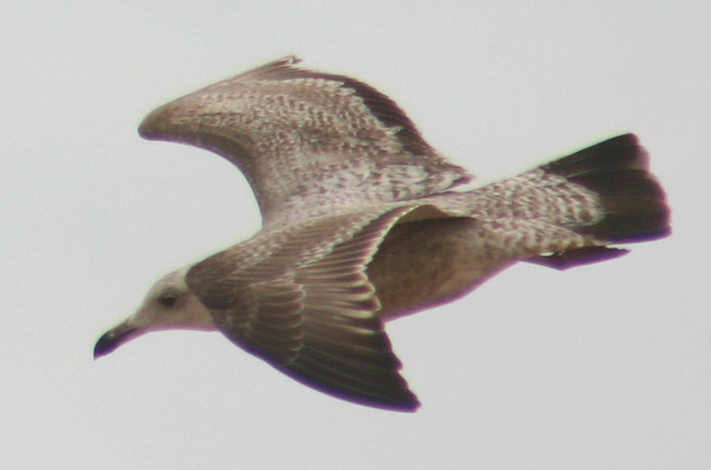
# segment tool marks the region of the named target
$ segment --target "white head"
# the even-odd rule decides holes
[[[148,293],[141,307],[129,318],[104,334],[97,342],[94,351],[95,358],[108,354],[129,340],[148,332],[161,330],[176,329],[186,329],[211,331],[216,329],[208,310],[190,290],[185,281],[185,276],[190,267],[184,267],[168,275],[156,283]]]

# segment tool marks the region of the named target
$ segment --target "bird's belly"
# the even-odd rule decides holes
[[[382,306],[379,315],[386,321],[454,300],[466,294],[490,277],[515,262],[513,254],[489,242],[486,233],[480,230],[476,220],[468,218],[446,218],[404,223],[395,226],[387,235],[367,268],[367,273],[375,288]]]

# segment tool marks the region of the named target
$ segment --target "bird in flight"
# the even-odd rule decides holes
[[[179,142],[207,149],[227,159],[244,173],[256,196],[264,226],[255,236],[197,263],[169,274],[154,286],[137,312],[102,336],[95,345],[94,357],[104,356],[131,339],[148,332],[171,329],[218,330],[237,345],[304,384],[341,399],[379,408],[413,412],[420,404],[400,374],[401,364],[393,351],[383,323],[463,297],[488,278],[521,260],[559,269],[612,259],[628,252],[614,245],[658,239],[670,234],[669,213],[662,188],[648,170],[647,154],[633,134],[621,135],[529,171],[474,190],[459,189],[473,177],[432,148],[400,107],[373,87],[349,77],[299,68],[297,57],[286,57],[182,97],[151,112],[138,128],[143,138]]]

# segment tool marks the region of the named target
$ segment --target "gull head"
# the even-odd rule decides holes
[[[185,276],[190,267],[185,267],[168,275],[156,283],[148,293],[141,307],[131,316],[123,322],[105,333],[97,342],[94,349],[94,359],[103,356],[113,351],[126,342],[148,332],[173,329],[186,329],[211,331],[216,329],[207,309],[190,290],[185,281]]]

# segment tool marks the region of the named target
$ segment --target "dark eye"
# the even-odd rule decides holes
[[[158,298],[158,302],[163,306],[168,308],[172,307],[176,304],[177,300],[177,296],[173,294],[163,294]]]

